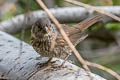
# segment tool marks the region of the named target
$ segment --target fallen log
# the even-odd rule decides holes
[[[0,73],[1,77],[6,78],[4,79],[17,80],[76,80],[90,80],[90,76],[88,76],[87,72],[83,69],[72,64],[68,62],[67,61],[63,68],[59,68],[61,69],[55,67],[58,66],[63,62],[63,60],[54,58],[53,61],[54,62],[50,64],[52,65],[46,66],[40,66],[40,65],[48,60],[48,58],[44,57],[42,57],[34,51],[34,49],[28,44],[24,42],[22,42],[22,49],[20,49],[20,43],[21,41],[4,32],[0,32]],[[91,73],[91,75],[93,78],[93,80],[107,80],[95,74]],[[21,50],[21,54],[20,52]]]

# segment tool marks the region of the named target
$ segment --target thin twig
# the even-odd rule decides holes
[[[91,9],[97,11],[97,12],[108,16],[118,21],[120,21],[120,18],[110,13],[105,11],[92,6],[79,2],[74,0],[75,1],[71,0],[64,0],[67,2],[78,5],[84,7],[88,9]],[[103,66],[98,64],[86,61],[86,63],[87,65],[95,67],[105,71],[109,73],[119,80],[120,80],[120,75],[115,72],[114,71]]]
[[[89,70],[88,66],[87,69],[86,68],[86,64],[91,66],[96,67],[105,71],[116,77],[118,80],[120,80],[120,76],[115,72],[109,69],[98,64],[86,61],[86,62],[85,64],[84,60],[79,54],[75,48],[70,41],[66,34],[63,30],[60,24],[59,23],[54,17],[48,10],[42,2],[43,1],[37,0],[37,1],[46,12],[51,19],[51,21],[52,19],[54,23],[55,21],[55,23],[58,27],[62,35],[65,39],[69,45],[70,47],[74,52],[79,61],[83,64],[83,66],[88,72]],[[67,40],[67,38],[68,38],[68,39]],[[79,59],[79,57],[80,57],[80,58]],[[81,61],[81,59],[82,59],[82,60]]]
[[[53,50],[55,46],[55,42],[57,37],[57,33],[55,31],[52,42],[50,49],[50,51],[54,51]]]
[[[90,70],[86,64],[84,59],[80,56],[79,52],[75,49],[74,45],[73,45],[64,31],[61,25],[52,14],[47,8],[41,0],[36,0],[44,10],[51,19],[57,26],[61,34],[68,44],[69,46],[73,51],[78,60],[80,61],[83,66],[84,69],[85,67],[85,69],[89,74]]]
[[[120,75],[118,74],[112,70],[101,65],[87,61],[86,60],[86,64],[90,66],[98,68],[105,71],[109,73],[119,80],[120,80]]]
[[[120,21],[120,18],[108,12],[103,10],[90,5],[84,4],[84,3],[73,0],[64,0],[64,1],[77,5],[81,6],[88,9],[93,10],[97,12],[108,16],[118,21]]]

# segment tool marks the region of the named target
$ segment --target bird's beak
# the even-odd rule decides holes
[[[45,26],[44,30],[45,28],[45,32],[47,32],[48,34],[49,30],[47,26]]]

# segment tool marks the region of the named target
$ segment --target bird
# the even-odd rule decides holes
[[[65,58],[69,56],[72,52],[71,48],[70,48],[65,40],[62,36],[55,24],[52,23],[48,17],[43,17],[39,18],[32,26],[31,31],[31,38],[30,42],[35,51],[41,55],[43,57],[47,57],[50,59],[45,63],[47,63],[51,61],[53,57],[60,58]],[[90,26],[94,24],[99,21],[103,17],[100,15],[94,15],[96,16],[89,17],[83,21],[81,22],[77,25],[73,27],[68,27],[70,26],[63,25],[63,28],[65,32],[74,46],[76,46],[85,35],[83,36],[84,29],[85,29]]]

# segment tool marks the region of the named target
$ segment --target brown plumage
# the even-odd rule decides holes
[[[71,54],[71,50],[66,42],[63,38],[58,30],[54,24],[52,24],[48,18],[43,17],[43,18],[38,19],[33,25],[31,31],[31,43],[33,47],[36,51],[37,52],[42,56],[45,57],[49,57],[50,59],[50,60],[54,57],[60,58],[63,57],[67,56],[70,52]],[[95,16],[91,18],[89,18],[82,22],[78,25],[74,27],[70,27],[66,26],[63,27],[66,33],[73,44],[76,45],[76,44],[81,41],[79,41],[82,36],[82,31],[80,31],[92,25],[100,20],[101,16],[100,15],[96,15],[98,16]]]

